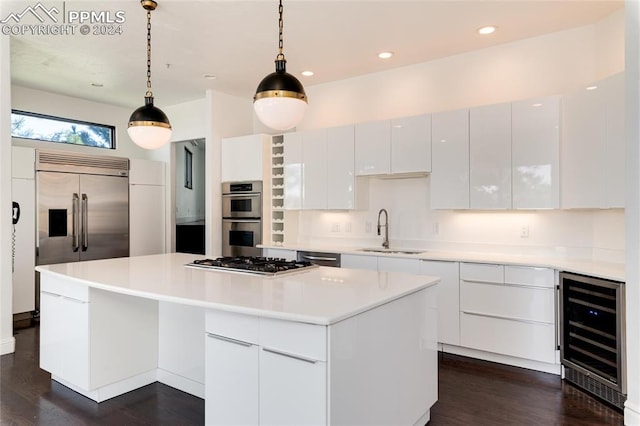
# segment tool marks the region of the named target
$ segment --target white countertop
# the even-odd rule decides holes
[[[266,317],[323,325],[329,325],[437,283],[440,278],[400,273],[380,273],[373,271],[320,267],[277,277],[269,277],[188,267],[183,265],[204,256],[178,253],[79,262],[40,266],[35,269],[44,274],[53,274],[83,285],[114,292],[153,299]]]
[[[263,244],[259,247],[266,248],[308,251],[328,252],[367,256],[383,256],[429,260],[468,262],[543,267],[618,281],[625,282],[625,267],[624,263],[618,263],[554,256],[525,255],[498,253],[461,251],[455,250],[437,250],[427,249],[417,254],[367,252],[360,250],[364,247],[353,247],[305,244],[294,244],[276,246]]]

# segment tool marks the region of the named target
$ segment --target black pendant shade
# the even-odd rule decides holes
[[[138,108],[131,115],[129,121],[129,126],[142,125],[156,125],[160,127],[164,127],[171,128],[169,120],[165,113],[154,105],[153,101],[153,97],[145,97],[145,105]],[[141,124],[146,123],[148,124]]]
[[[264,97],[276,96],[291,97],[306,101],[306,94],[303,86],[299,80],[294,76],[286,72],[286,59],[275,59],[276,71],[264,77],[258,86],[254,97],[254,101]]]

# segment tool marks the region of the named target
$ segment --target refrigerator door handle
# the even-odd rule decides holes
[[[77,252],[79,248],[79,237],[78,233],[79,223],[79,197],[77,193],[73,193],[72,204],[72,247],[74,252]]]
[[[86,251],[88,247],[88,197],[84,192],[82,195],[82,251]]]

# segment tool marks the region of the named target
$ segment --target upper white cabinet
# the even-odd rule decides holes
[[[391,173],[419,173],[431,171],[431,114],[399,118],[391,120]]]
[[[561,195],[561,207],[566,208],[624,208],[624,168],[625,164],[624,111],[624,74],[617,74],[590,86],[566,95],[562,99]]]
[[[389,120],[384,120],[355,124],[355,167],[356,175],[382,175],[391,173],[391,163],[390,159],[391,147],[391,128]]]
[[[469,150],[470,164],[469,168],[470,176],[470,209],[511,209],[511,104],[504,103],[477,107],[469,110]]]
[[[430,196],[432,209],[469,209],[469,114],[468,110],[457,110],[432,114],[432,173],[430,179]]]
[[[356,175],[360,176],[417,173],[426,173],[431,171],[431,114],[355,124],[355,163]]]
[[[302,148],[302,133],[287,133],[283,135],[284,151],[284,210],[298,210],[302,208],[303,169],[302,168],[303,159]]]
[[[165,248],[166,215],[165,162],[136,159],[130,159],[129,191],[130,255],[135,256],[165,253]]]
[[[514,209],[539,208],[559,208],[559,186],[560,112],[560,96],[554,96],[541,98],[531,99],[512,103],[512,143],[511,147],[512,163],[512,204]]]
[[[293,210],[360,209],[365,208],[368,200],[368,182],[355,178],[354,167],[354,125],[324,129],[319,129],[287,134],[284,135],[284,171],[285,177],[284,208]]]
[[[327,129],[318,129],[302,132],[302,167],[303,173],[302,180],[303,184],[302,209],[327,209],[327,178],[328,174],[327,165]]]
[[[262,134],[250,135],[223,139],[221,142],[221,182],[236,181],[262,181],[265,171],[271,172],[264,162],[272,157],[263,153],[267,152],[270,142],[270,136]]]
[[[355,128],[352,124],[347,126],[335,127],[327,129],[327,209],[365,209],[368,202],[368,180],[355,177]]]

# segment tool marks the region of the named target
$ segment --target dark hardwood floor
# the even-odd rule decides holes
[[[432,409],[430,425],[472,425],[476,426],[517,425],[623,425],[623,417],[621,413],[599,402],[568,384],[563,383],[557,376],[441,353],[439,375],[439,400]],[[38,326],[16,331],[16,353],[2,356],[0,360],[0,425],[196,425],[204,423],[204,404],[203,400],[158,383],[140,389],[98,404],[50,380],[50,375],[38,368]]]

